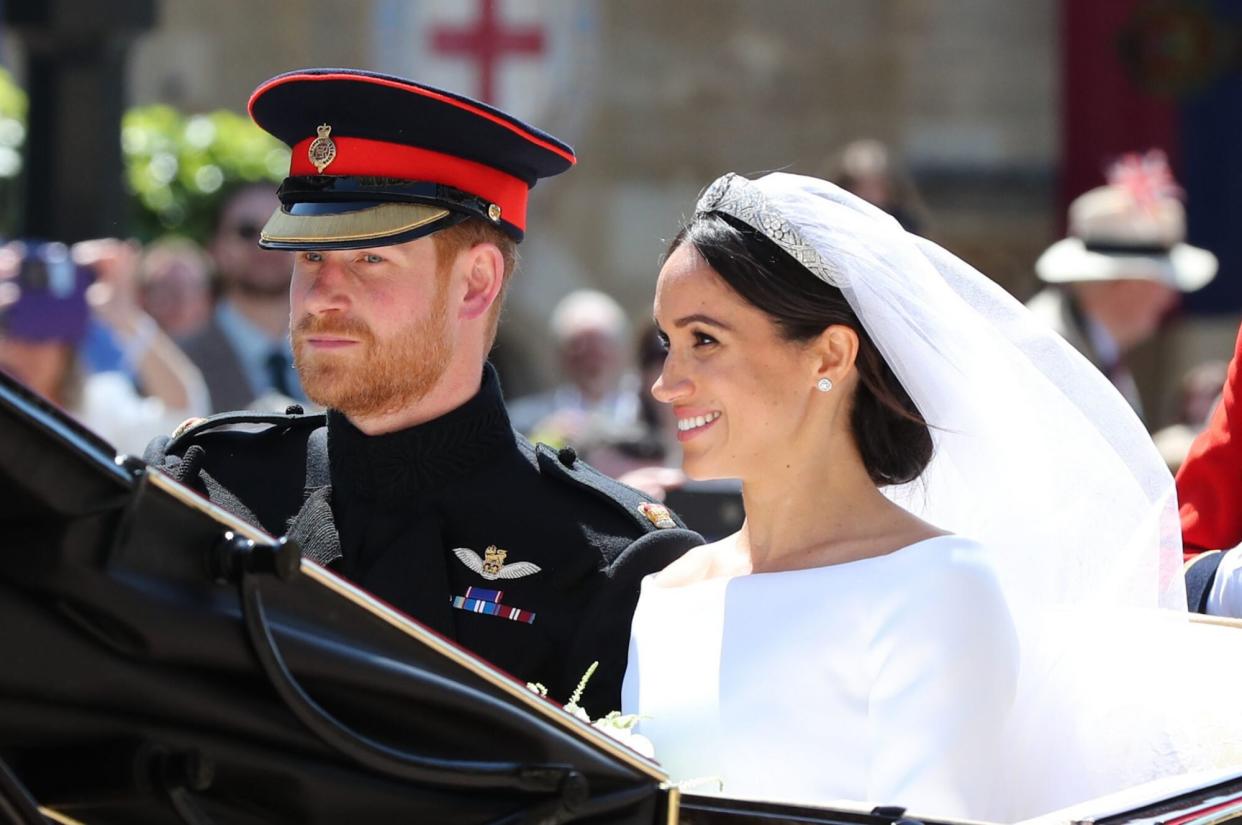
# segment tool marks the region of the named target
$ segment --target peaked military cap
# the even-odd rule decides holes
[[[577,162],[570,146],[482,102],[401,78],[351,69],[309,69],[280,74],[257,87],[249,102],[249,113],[258,125],[290,146],[292,153],[289,174],[277,192],[282,204],[261,231],[260,246],[275,249],[339,249],[391,245],[422,237],[473,216],[489,222],[520,241],[525,234],[527,195],[538,179],[559,174]]]

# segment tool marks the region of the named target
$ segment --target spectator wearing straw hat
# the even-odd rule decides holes
[[[1142,411],[1137,388],[1125,360],[1128,353],[1155,334],[1166,315],[1178,304],[1180,295],[1204,287],[1215,275],[1218,262],[1212,253],[1185,243],[1185,214],[1177,188],[1162,152],[1152,151],[1143,156],[1128,155],[1110,169],[1108,184],[1091,190],[1076,198],[1069,207],[1069,236],[1053,244],[1037,259],[1036,272],[1046,286],[1029,301],[1027,306],[1105,373],[1141,416]]]

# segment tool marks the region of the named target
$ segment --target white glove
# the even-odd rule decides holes
[[[1242,619],[1242,544],[1226,552],[1221,560],[1212,583],[1206,603],[1206,612],[1212,615]]]

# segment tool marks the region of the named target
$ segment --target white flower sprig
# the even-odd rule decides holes
[[[636,714],[623,714],[615,710],[592,721],[586,711],[579,703],[589,681],[599,666],[599,662],[595,661],[589,666],[563,709],[649,759],[655,759],[654,747],[650,740],[633,730],[642,717]],[[539,695],[547,698],[547,688],[540,683],[527,683],[527,688]]]

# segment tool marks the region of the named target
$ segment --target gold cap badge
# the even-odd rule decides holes
[[[649,502],[640,503],[637,508],[656,528],[663,529],[675,528],[677,525],[673,519],[671,513],[667,507],[661,504]]]
[[[318,137],[308,146],[308,157],[310,161],[316,168],[318,172],[322,174],[325,168],[333,162],[337,154],[337,148],[330,136],[331,126],[327,124],[323,124],[317,127]]]
[[[488,206],[487,215],[494,222],[498,222],[500,219],[502,211],[500,206],[493,203]]]

